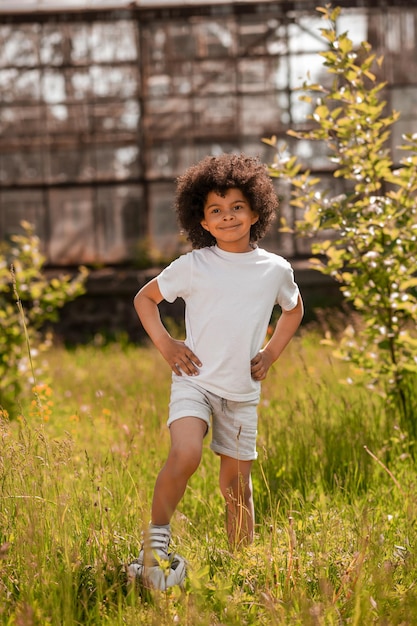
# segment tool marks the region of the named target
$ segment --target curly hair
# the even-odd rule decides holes
[[[207,156],[195,165],[190,167],[177,180],[177,185],[175,201],[175,209],[180,226],[185,232],[193,248],[199,248],[213,246],[216,242],[213,236],[200,225],[204,217],[204,207],[208,194],[213,191],[223,196],[228,189],[237,188],[241,191],[248,201],[253,212],[258,215],[258,221],[252,225],[250,232],[250,241],[255,242],[263,237],[274,217],[278,204],[278,199],[265,165],[257,158],[244,155],[228,154],[223,154],[219,156]]]

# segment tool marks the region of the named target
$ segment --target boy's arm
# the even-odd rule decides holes
[[[300,324],[303,316],[304,310],[301,296],[299,296],[297,304],[294,308],[288,311],[283,310],[275,328],[274,333],[266,345],[251,361],[251,375],[254,380],[261,380],[265,379],[269,369],[273,363],[277,360],[294,335]]]
[[[137,294],[134,299],[134,305],[137,313],[145,330],[154,344],[168,363],[173,371],[178,375],[184,373],[190,375],[198,375],[198,369],[202,364],[196,355],[187,347],[183,341],[173,339],[166,329],[161,320],[158,305],[163,299],[156,277],[145,285]]]

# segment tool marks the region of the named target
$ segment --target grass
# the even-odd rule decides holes
[[[416,468],[410,452],[413,442],[396,424],[388,421],[383,398],[341,382],[346,373],[312,331],[296,338],[264,384],[259,427],[259,457],[253,475],[257,521],[255,544],[237,554],[230,554],[225,536],[223,503],[218,487],[218,458],[207,449],[173,520],[175,547],[191,564],[185,589],[147,595],[127,592],[123,565],[137,556],[143,528],[147,526],[154,479],[167,453],[169,438],[165,425],[170,379],[168,368],[154,349],[123,344],[101,347],[55,348],[48,356],[50,379],[42,382],[12,420],[3,413],[0,428],[0,624],[21,626],[69,625],[185,625],[189,626],[274,625],[308,626],[353,625],[415,626],[417,611],[416,512]]]

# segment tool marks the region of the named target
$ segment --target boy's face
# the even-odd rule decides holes
[[[248,201],[240,190],[236,188],[231,188],[226,191],[224,196],[219,195],[213,191],[209,192],[204,207],[204,217],[201,223],[202,227],[208,231],[216,240],[218,247],[226,251],[233,252],[247,252],[251,250],[250,241],[250,228],[258,219],[258,215],[253,212]]]

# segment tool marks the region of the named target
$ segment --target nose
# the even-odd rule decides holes
[[[229,220],[234,219],[235,216],[233,211],[231,210],[227,210],[229,211],[225,211],[223,217],[224,221],[228,221]]]

